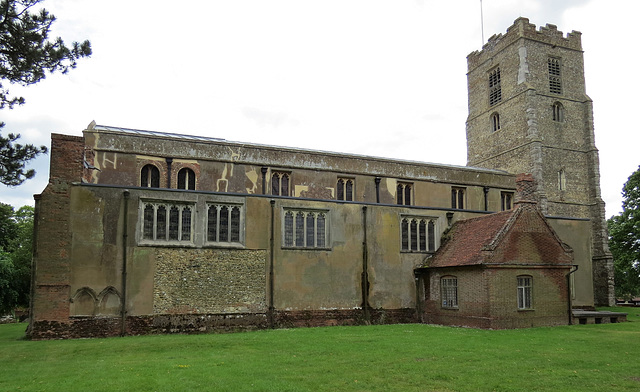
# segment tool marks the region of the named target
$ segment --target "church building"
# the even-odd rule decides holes
[[[30,323],[27,334],[36,339],[310,326],[425,322],[486,328],[512,328],[572,323],[572,310],[613,304],[613,267],[607,244],[604,204],[600,197],[598,153],[595,146],[591,99],[586,95],[580,32],[564,35],[553,25],[537,28],[521,17],[504,34],[491,37],[481,50],[468,55],[469,116],[467,121],[468,167],[243,143],[214,138],[120,128],[91,123],[80,137],[52,133],[49,185],[36,198],[34,252]]]

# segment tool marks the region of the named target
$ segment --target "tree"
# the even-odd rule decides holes
[[[623,188],[623,210],[621,214],[608,219],[609,237],[609,245],[614,258],[616,290],[616,297],[628,299],[640,296],[640,166],[628,179]]]
[[[33,253],[33,238],[34,208],[26,205],[15,211],[12,206],[0,203],[0,314],[8,313],[17,306],[27,307],[29,303],[32,251]]]
[[[60,37],[49,41],[49,32],[56,17],[44,9],[31,13],[32,9],[44,0],[0,0],[0,109],[6,107],[10,109],[25,102],[24,97],[12,96],[4,83],[16,84],[26,86],[37,83],[46,77],[47,73],[60,72],[64,74],[76,67],[78,59],[91,56],[92,51],[88,39],[81,43],[75,42],[68,48]],[[6,138],[0,135],[0,182],[6,185],[16,186],[35,175],[34,169],[24,171],[26,163],[38,155],[47,152],[46,146],[37,147],[30,144],[22,145],[14,142],[21,136],[10,132]],[[4,123],[0,122],[0,130],[4,127]]]

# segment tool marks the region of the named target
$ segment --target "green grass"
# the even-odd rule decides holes
[[[402,325],[287,329],[230,334],[170,335],[55,341],[22,341],[26,324],[0,325],[0,391],[361,391],[602,391],[607,390],[640,391],[640,308],[616,308],[629,313],[628,323],[492,331],[410,324]]]

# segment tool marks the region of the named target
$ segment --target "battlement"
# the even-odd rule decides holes
[[[564,36],[563,32],[558,30],[556,25],[550,24],[542,26],[536,31],[536,25],[529,22],[529,18],[520,17],[514,21],[514,24],[508,28],[506,34],[498,34],[491,36],[481,51],[474,51],[467,56],[469,69],[470,70],[510,44],[519,39],[524,38],[541,42],[557,47],[561,47],[572,50],[582,51],[581,40],[581,32],[575,30]]]

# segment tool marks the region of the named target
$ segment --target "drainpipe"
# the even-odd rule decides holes
[[[572,274],[578,270],[579,265],[576,264],[571,266],[576,268],[575,269],[570,271],[567,275],[567,279],[568,309],[568,313],[569,325],[573,324],[572,313],[572,309],[571,288],[571,282],[570,278]]]
[[[268,170],[268,168],[267,167],[263,167],[261,168],[262,178],[262,194],[265,195],[266,193],[266,174]]]
[[[488,199],[489,187],[483,187],[484,195],[484,210],[487,211],[488,211]]]
[[[368,303],[369,295],[369,289],[368,266],[368,252],[367,229],[367,206],[362,206],[363,214],[363,254],[362,277],[361,287],[362,291],[362,300],[363,316],[366,323],[370,324],[369,301]]]
[[[123,251],[122,258],[122,293],[121,316],[121,336],[126,336],[126,317],[127,313],[126,306],[127,269],[127,254],[128,232],[128,206],[130,193],[128,189],[123,192],[124,201],[123,230],[123,236],[122,247]]]
[[[381,179],[380,177],[376,177],[374,181],[375,181],[376,191],[376,203],[380,203],[380,185]]]
[[[167,188],[171,188],[171,167],[173,160],[173,158],[166,158],[167,168]]]
[[[274,234],[275,222],[274,224],[275,216],[275,200],[270,200],[271,210],[271,217],[270,221],[271,225],[270,230],[270,241],[269,245],[270,249],[269,254],[270,254],[269,261],[269,299],[268,318],[269,328],[275,328],[274,311]]]

